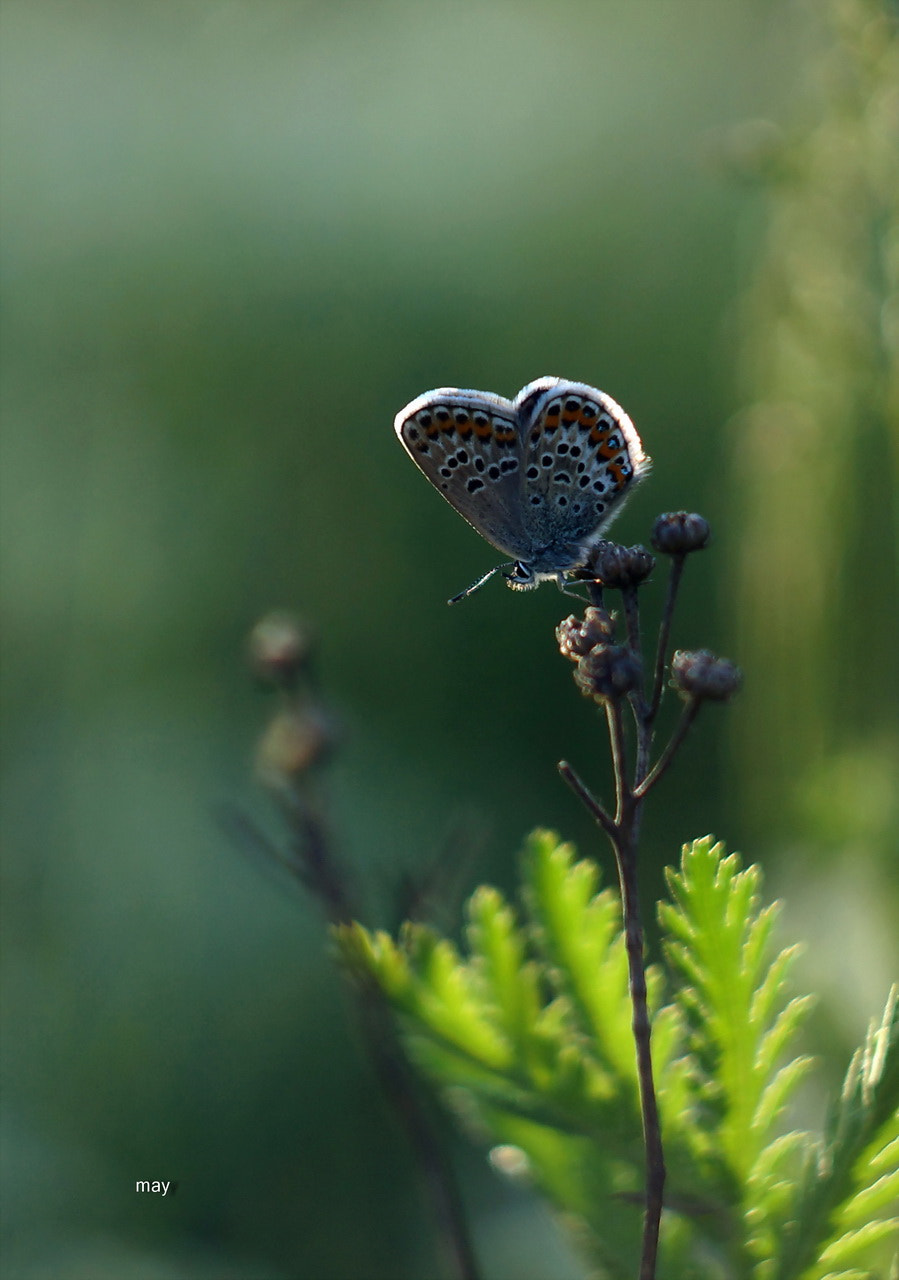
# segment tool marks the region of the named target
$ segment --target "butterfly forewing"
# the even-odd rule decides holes
[[[528,555],[532,547],[522,526],[520,513],[522,453],[517,411],[511,402],[496,395],[453,388],[439,388],[412,401],[395,417],[396,434],[417,466],[450,503],[483,536],[501,551],[517,559]]]

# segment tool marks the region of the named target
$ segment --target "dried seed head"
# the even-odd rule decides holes
[[[576,661],[596,646],[608,643],[613,637],[613,624],[611,616],[603,609],[593,606],[586,608],[583,620],[571,615],[560,623],[556,629],[556,635],[562,655]]]
[[[328,717],[316,709],[279,711],[268,724],[257,747],[255,763],[257,775],[262,783],[273,789],[279,790],[299,779],[313,767],[326,759],[334,746],[335,734],[333,725]]]
[[[674,555],[683,555],[703,548],[707,545],[710,535],[710,527],[705,518],[698,514],[681,511],[662,514],[655,520],[651,535],[652,546],[660,553]]]
[[[639,585],[648,577],[655,565],[655,558],[641,545],[629,547],[605,541],[599,543],[592,549],[584,567],[588,575],[606,587],[620,589]]]
[[[295,616],[282,612],[273,612],[262,618],[251,631],[248,643],[250,664],[257,675],[266,682],[283,687],[291,687],[311,654],[312,640],[308,630]]]
[[[638,687],[641,676],[640,664],[627,646],[606,644],[596,646],[579,659],[575,675],[575,680],[582,693],[598,702],[617,700]]]
[[[707,649],[692,651],[677,650],[673,656],[671,664],[672,685],[684,696],[706,700],[725,701],[738,691],[742,683],[742,672],[731,660],[718,657]]]

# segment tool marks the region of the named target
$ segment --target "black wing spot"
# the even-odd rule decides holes
[[[467,491],[472,494],[486,487],[484,481],[476,477],[471,477],[466,483]]]

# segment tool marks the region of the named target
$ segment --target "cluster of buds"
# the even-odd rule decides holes
[[[587,608],[583,620],[571,615],[560,623],[555,632],[562,654],[576,663],[575,680],[583,693],[599,702],[616,699],[629,693],[639,686],[641,675],[640,663],[627,645],[614,643],[614,624],[611,615],[603,608],[592,606]]]
[[[561,654],[576,664],[575,680],[582,693],[602,706],[607,724],[615,788],[614,810],[592,792],[567,761],[560,761],[559,772],[606,835],[614,851],[621,893],[646,1161],[646,1194],[640,1275],[654,1275],[665,1178],[665,1164],[653,1076],[650,1023],[637,886],[637,849],[644,801],[668,769],[704,702],[725,700],[739,687],[741,676],[734,664],[705,650],[675,652],[670,665],[670,680],[685,702],[667,743],[653,761],[655,723],[662,696],[674,606],[687,555],[708,545],[709,523],[700,515],[676,511],[656,518],[650,539],[656,553],[669,557],[668,583],[650,679],[645,682],[638,592],[655,568],[655,557],[642,546],[626,547],[603,541],[596,544],[576,578],[586,581],[590,604],[581,620],[572,615],[559,624],[556,634]],[[604,607],[607,588],[621,591],[623,639],[616,638],[614,620]]]
[[[294,787],[316,766],[329,759],[335,740],[335,729],[331,718],[313,697],[312,663],[313,643],[309,630],[297,619],[287,613],[275,612],[264,617],[252,630],[248,644],[250,666],[260,681],[280,690],[281,700],[264,730],[256,749],[255,761],[257,777],[270,789],[280,791]]]
[[[575,680],[582,693],[602,704],[642,692],[643,675],[642,658],[638,645],[638,629],[629,627],[627,643],[616,642],[614,618],[601,606],[588,607],[582,619],[570,615],[557,628],[556,635],[562,655],[576,663]],[[636,611],[636,589],[648,579],[655,566],[655,557],[642,546],[627,547],[603,540],[595,545],[577,577],[599,588],[619,589],[624,594],[626,610]],[[685,556],[707,546],[711,532],[707,520],[695,513],[675,512],[659,515],[652,528],[651,543],[656,552],[672,557],[672,587],[661,626],[659,661],[664,658],[676,591]],[[738,689],[742,678],[738,668],[728,660],[717,657],[706,650],[676,652],[671,664],[671,684],[688,701],[724,701]],[[650,720],[654,717],[661,689],[661,670],[657,672],[654,695],[641,713]]]

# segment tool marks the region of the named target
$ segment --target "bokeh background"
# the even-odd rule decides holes
[[[275,831],[267,799],[251,779],[254,744],[273,708],[244,665],[246,632],[274,605],[298,611],[318,632],[322,688],[343,729],[329,783],[343,855],[367,900],[368,923],[392,923],[397,884],[461,829],[478,854],[461,879],[514,886],[516,849],[532,825],[551,825],[604,857],[594,832],[554,773],[560,755],[602,786],[602,731],[554,649],[552,627],[572,607],[551,589],[515,596],[497,582],[452,611],[443,602],[497,560],[408,463],[390,429],[396,410],[431,385],[475,386],[508,394],[546,372],[598,384],[626,406],[643,433],[655,470],[615,527],[622,541],[645,541],[656,512],[685,507],[708,515],[716,540],[690,567],[675,641],[724,651],[746,668],[746,692],[732,707],[705,715],[645,821],[646,902],[684,840],[712,831],[766,866],[769,892],[785,895],[784,940],[806,940],[801,981],[822,997],[809,1037],[832,1084],[897,969],[897,334],[897,10],[890,0],[669,0],[649,6],[590,0],[200,0],[134,5],[8,1],[3,10],[3,370],[4,1274],[10,1279],[437,1280],[444,1273],[407,1151],[375,1089],[315,906],[266,875],[218,821],[235,804]],[[489,1280],[573,1280],[581,1271],[545,1210],[490,1172],[482,1150],[457,1141],[454,1154]],[[134,1194],[137,1178],[178,1180],[168,1198]],[[661,574],[646,607],[657,614]]]

